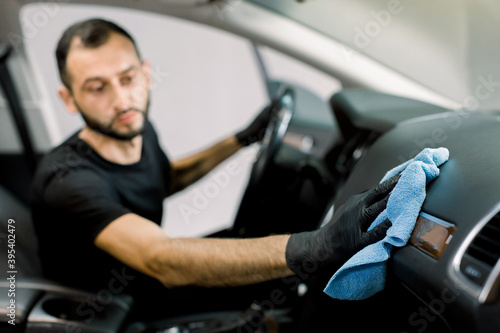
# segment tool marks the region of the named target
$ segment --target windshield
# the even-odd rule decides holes
[[[500,110],[500,67],[497,62],[500,54],[500,2],[492,0],[475,1],[471,0],[443,0],[438,2],[403,0],[306,0],[302,2],[287,0],[247,0],[273,10],[338,41],[425,86],[463,105],[469,109],[479,109]]]

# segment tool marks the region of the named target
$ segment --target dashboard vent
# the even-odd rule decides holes
[[[486,224],[473,240],[466,253],[491,267],[494,266],[500,257],[500,215],[497,214]]]
[[[484,285],[485,281],[495,265],[500,258],[500,214],[496,214],[480,231],[473,240],[467,249],[461,263],[460,268],[463,273],[472,281],[480,285]]]

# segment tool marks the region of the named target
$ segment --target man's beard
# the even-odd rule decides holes
[[[129,141],[139,135],[142,135],[144,132],[149,111],[149,97],[144,111],[137,108],[130,108],[122,111],[115,115],[111,121],[107,124],[100,123],[100,122],[85,115],[81,108],[75,103],[78,109],[88,128],[89,128],[96,132],[110,137],[122,141]],[[127,112],[136,112],[140,113],[143,117],[143,122],[140,128],[136,130],[130,131],[127,133],[121,133],[113,130],[113,125],[116,120]]]

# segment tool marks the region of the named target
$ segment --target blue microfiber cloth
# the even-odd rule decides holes
[[[370,230],[387,219],[391,221],[392,225],[387,231],[386,237],[382,240],[366,247],[350,258],[332,277],[323,291],[333,298],[348,300],[358,300],[365,299],[384,289],[385,283],[387,262],[393,246],[401,247],[407,244],[410,237],[426,195],[426,185],[439,175],[439,166],[448,160],[449,152],[446,148],[433,149],[427,147],[414,158],[388,171],[381,182],[401,172],[401,177],[391,193],[385,210],[381,212],[369,228]]]

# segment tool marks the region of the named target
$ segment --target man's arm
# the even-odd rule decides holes
[[[170,194],[178,192],[192,184],[207,174],[227,158],[239,150],[242,147],[234,135],[219,142],[205,150],[185,158],[175,161],[171,163],[171,173],[172,185]]]
[[[172,194],[185,188],[204,176],[223,161],[241,148],[261,140],[263,137],[271,116],[272,104],[263,109],[255,119],[245,128],[234,135],[217,143],[211,147],[198,153],[183,159],[176,161],[171,164],[171,178],[173,183],[169,194]]]
[[[391,224],[388,220],[369,231],[367,230],[373,220],[385,209],[389,194],[399,178],[394,177],[368,191],[352,197],[334,214],[331,221],[321,228],[317,230],[288,235],[280,235],[249,239],[217,239],[207,238],[179,239],[169,238],[158,225],[135,214],[129,213],[118,218],[105,227],[93,241],[96,246],[127,265],[155,278],[168,287],[190,285],[209,286],[233,286],[257,283],[298,273],[304,267],[316,266],[319,271],[337,269],[357,251],[383,238]]]
[[[293,274],[286,264],[285,251],[289,236],[281,235],[250,239],[174,238],[169,238],[161,228],[154,223],[135,214],[127,214],[110,223],[95,239],[95,245],[124,263],[158,280],[168,287],[195,285],[208,287],[241,285],[257,283],[286,276]]]

